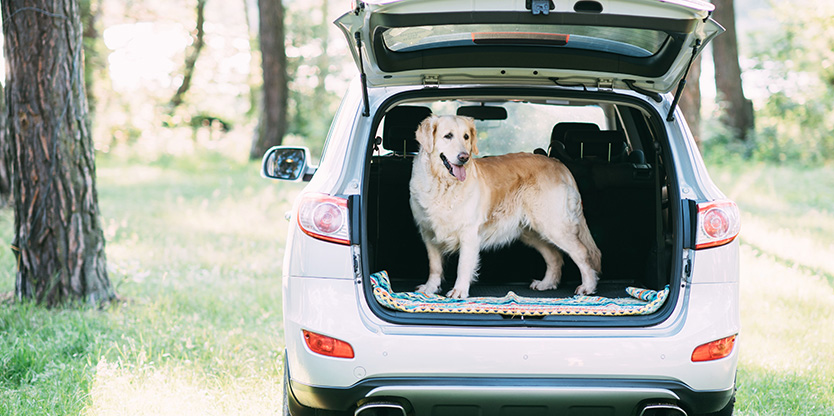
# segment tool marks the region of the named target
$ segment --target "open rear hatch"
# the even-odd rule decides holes
[[[552,84],[612,88],[629,88],[650,93],[665,93],[673,90],[687,70],[692,59],[723,29],[709,17],[714,5],[700,0],[513,0],[471,1],[449,0],[360,1],[355,9],[335,21],[350,44],[357,65],[366,77],[368,86],[437,84],[498,83]]]

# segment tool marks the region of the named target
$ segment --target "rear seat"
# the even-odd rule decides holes
[[[641,151],[630,153],[625,135],[622,131],[604,130],[574,126],[567,129],[561,139],[555,134],[551,146],[551,154],[561,160],[569,169],[575,178],[582,196],[585,216],[592,233],[603,255],[603,273],[611,278],[627,278],[639,280],[643,277],[638,273],[646,268],[647,256],[655,240],[655,210],[653,170],[645,161]],[[638,274],[630,276],[626,273]]]
[[[374,272],[385,269],[392,278],[404,276],[425,277],[428,272],[426,261],[425,247],[414,222],[409,203],[409,185],[414,154],[419,150],[419,144],[416,140],[415,133],[421,121],[432,114],[428,107],[414,106],[398,106],[388,111],[384,119],[382,143],[383,147],[392,153],[372,157],[368,187],[367,211],[368,234],[370,242],[371,263]]]

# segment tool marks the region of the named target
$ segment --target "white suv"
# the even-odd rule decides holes
[[[277,147],[264,156],[263,175],[276,179],[310,181],[294,207],[283,269],[283,308],[285,340],[285,415],[653,415],[732,414],[738,351],[734,346],[739,331],[738,208],[713,185],[676,103],[692,60],[722,28],[709,18],[713,5],[697,0],[403,0],[362,2],[336,22],[350,43],[361,74],[350,87],[335,117],[319,167],[312,166],[307,148]],[[647,289],[667,296],[647,314],[612,314],[563,309],[559,313],[531,314],[473,308],[458,314],[439,308],[392,308],[381,296],[409,294],[429,276],[427,254],[408,205],[412,158],[419,149],[413,134],[421,120],[432,114],[463,114],[475,119],[480,157],[516,152],[538,153],[562,161],[576,178],[587,223],[602,254],[602,272],[595,299],[627,298],[626,287]],[[542,301],[573,300],[580,273],[567,259],[560,288],[543,292],[530,291],[530,281],[543,275],[545,264],[535,249],[517,244],[483,254],[478,278],[469,295],[476,300],[503,298],[507,293]],[[454,280],[454,267],[446,267],[445,291]],[[388,289],[377,283],[384,275]]]

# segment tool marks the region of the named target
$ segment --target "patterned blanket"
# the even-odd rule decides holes
[[[419,313],[499,314],[503,315],[522,316],[572,315],[601,316],[647,315],[656,311],[662,306],[669,294],[669,287],[659,291],[629,287],[624,291],[631,297],[615,298],[576,295],[569,298],[541,298],[517,296],[512,290],[503,297],[475,297],[464,299],[454,299],[443,296],[416,292],[394,292],[391,287],[387,272],[383,271],[371,275],[374,296],[381,305],[399,311]]]

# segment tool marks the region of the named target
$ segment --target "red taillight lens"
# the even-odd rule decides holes
[[[354,358],[354,351],[349,343],[333,338],[304,330],[302,330],[307,346],[315,353],[327,356],[339,358]]]
[[[717,200],[698,204],[698,225],[696,245],[696,249],[700,249],[719,246],[729,243],[736,238],[740,230],[740,214],[737,206],[734,202],[727,200]]]
[[[699,362],[710,361],[720,359],[728,356],[733,351],[736,335],[731,336],[698,346],[693,352],[691,358],[692,362]]]
[[[335,197],[324,194],[307,194],[302,196],[299,205],[297,217],[299,226],[304,232],[312,237],[341,244],[350,244],[348,218],[347,199]]]

